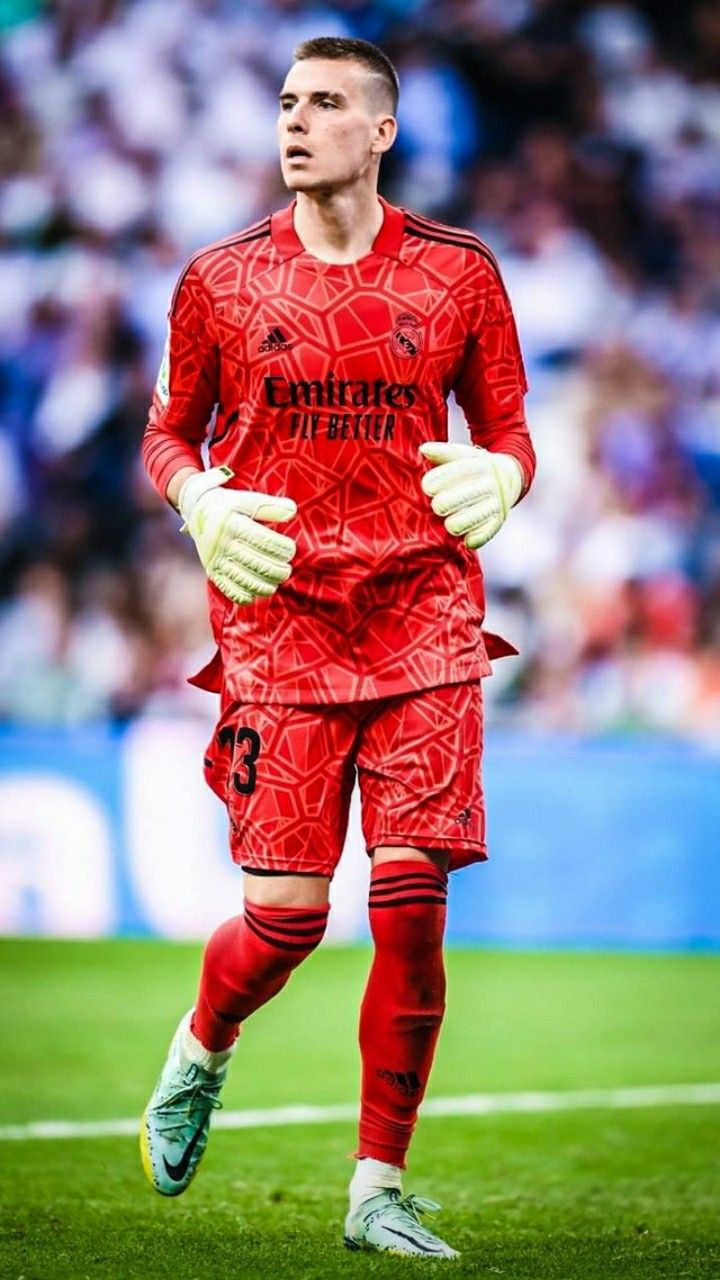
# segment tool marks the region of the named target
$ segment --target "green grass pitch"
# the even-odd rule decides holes
[[[420,1119],[405,1187],[443,1202],[438,1228],[463,1254],[458,1264],[346,1253],[339,1244],[355,1126],[343,1124],[215,1132],[197,1180],[182,1198],[164,1201],[145,1184],[134,1139],[122,1138],[0,1142],[0,1276],[26,1280],[140,1280],[228,1280],[393,1277],[451,1268],[453,1276],[511,1280],[720,1277],[720,1105]],[[717,1081],[720,1077],[720,956],[449,951],[449,1009],[430,1091],[435,1095]],[[0,1125],[43,1119],[90,1120],[140,1115],[177,1020],[192,1001],[199,955],[198,947],[145,941],[84,943],[0,941],[0,979],[4,995],[0,1061]],[[279,997],[248,1024],[223,1099],[229,1109],[354,1101],[359,1077],[354,1025],[369,954],[363,948],[322,948]]]

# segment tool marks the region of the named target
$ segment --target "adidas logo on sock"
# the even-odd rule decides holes
[[[269,331],[259,348],[259,353],[277,352],[289,350],[295,344],[288,340],[286,336],[280,328],[276,326]]]
[[[395,1072],[387,1069],[377,1068],[376,1071],[377,1076],[406,1096],[419,1091],[421,1087],[421,1083],[417,1073],[413,1071],[405,1072]]]

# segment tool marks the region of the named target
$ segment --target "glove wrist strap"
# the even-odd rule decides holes
[[[193,510],[198,500],[206,493],[215,488],[223,485],[234,476],[234,472],[228,467],[224,466],[218,466],[189,477],[183,484],[178,497],[178,509],[184,521],[180,531],[185,533]]]

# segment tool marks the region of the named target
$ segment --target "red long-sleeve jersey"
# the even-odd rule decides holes
[[[238,608],[209,583],[210,620],[219,651],[193,682],[240,700],[315,703],[358,701],[477,678],[490,672],[488,659],[513,647],[483,633],[484,599],[479,558],[445,530],[420,487],[426,465],[417,448],[425,439],[447,439],[447,396],[454,390],[476,444],[513,455],[521,465],[528,489],[536,462],[522,407],[526,381],[510,304],[492,252],[470,232],[448,227],[383,202],[384,221],[370,252],[352,265],[327,265],[305,251],[293,228],[293,206],[194,256],[179,279],[170,307],[168,346],[157,383],[143,444],[144,463],[161,496],[178,468],[202,465],[200,450],[216,408],[209,454],[212,464],[232,467],[235,487],[291,496],[299,506],[296,519],[281,528],[298,542],[292,576],[271,599]]]

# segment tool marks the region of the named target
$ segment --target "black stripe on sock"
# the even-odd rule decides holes
[[[371,903],[384,901],[409,894],[430,894],[434,896],[447,898],[447,891],[444,887],[416,884],[410,884],[405,886],[394,886],[385,891],[374,891],[369,894],[368,901]]]
[[[306,952],[309,948],[307,943],[295,943],[287,942],[267,934],[253,923],[246,915],[245,922],[248,928],[259,938],[267,944],[282,950]],[[317,942],[321,940],[319,936]]]
[[[273,934],[277,934],[287,937],[296,938],[322,936],[324,929],[324,922],[322,927],[316,923],[306,927],[283,926],[268,922],[261,917],[257,916],[246,908],[244,913],[246,920],[250,919],[260,928],[264,929]]]
[[[370,898],[368,902],[369,908],[381,907],[387,905],[392,905],[401,904],[410,899],[414,901],[423,901],[440,902],[446,904],[448,900],[446,895],[437,894],[430,891],[424,891],[411,888],[407,892],[383,898]]]
[[[442,873],[433,874],[433,872],[422,869],[415,871],[410,871],[390,876],[383,876],[373,875],[371,882],[371,887],[382,884],[382,886],[405,881],[411,877],[422,877],[434,883],[442,882],[444,885],[447,881],[447,877]]]
[[[447,893],[447,888],[444,882],[432,881],[428,878],[413,878],[409,877],[400,884],[384,884],[383,882],[372,884],[369,891],[370,895],[386,895],[402,891],[404,889],[427,888]]]
[[[429,903],[430,904],[445,906],[447,905],[447,897],[422,896],[424,897],[415,896],[411,897],[386,900],[379,902],[373,901],[369,903],[371,911],[386,908]]]

